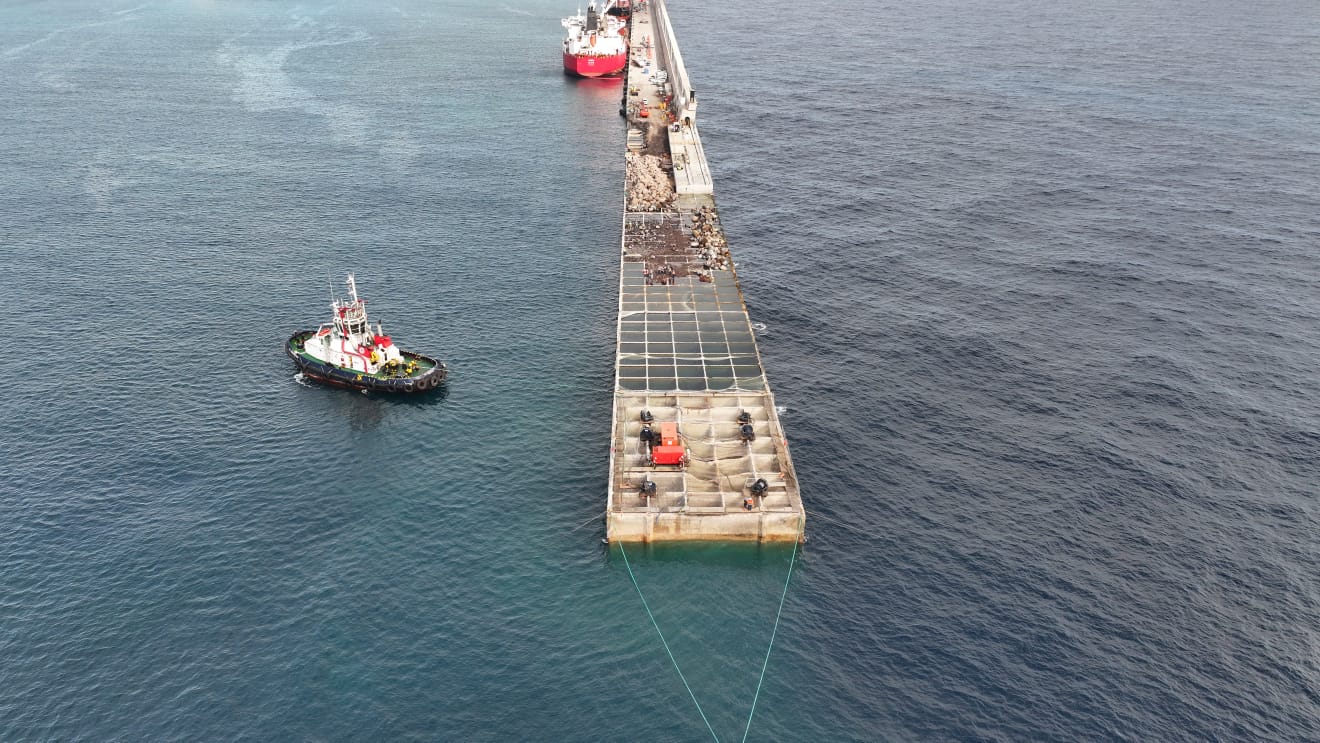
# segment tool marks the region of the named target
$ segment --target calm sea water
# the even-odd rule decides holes
[[[599,545],[606,470],[621,178],[618,83],[574,83],[558,70],[559,3],[34,2],[0,7],[0,238],[10,345],[0,427],[0,740],[696,740],[710,736],[654,633],[621,561]],[[1305,2],[888,3],[843,8],[816,3],[672,0],[670,8],[702,99],[701,123],[725,220],[812,516],[748,740],[1314,740],[1320,737],[1320,558],[1317,552],[1320,360],[1320,9]],[[675,656],[720,739],[741,739],[790,557],[782,548],[634,548],[629,558]],[[299,384],[279,345],[290,331],[322,321],[330,282],[349,270],[397,340],[450,361],[446,394],[399,401]]]

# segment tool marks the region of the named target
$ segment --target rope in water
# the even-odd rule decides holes
[[[603,510],[602,512],[592,516],[592,517],[578,526],[568,531],[568,533],[572,533],[583,528],[600,519],[608,512]]]
[[[623,543],[619,542],[619,549],[624,558],[625,565],[636,590],[653,625],[656,630],[673,665],[694,703],[703,721],[706,725],[716,743],[719,743],[719,738],[704,713],[692,690],[680,668],[652,613],[632,570]]]
[[[845,522],[833,517],[827,516],[817,511],[809,511],[808,513],[812,518],[823,519],[867,537],[872,538],[876,537],[875,533],[867,531],[852,524]]]
[[[759,696],[774,643],[788,589],[794,566],[798,544],[795,540],[788,571],[786,578],[769,644],[763,664],[753,700],[742,739],[743,743],[747,740]]]

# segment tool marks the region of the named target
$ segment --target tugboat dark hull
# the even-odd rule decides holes
[[[310,357],[300,351],[303,344],[316,331],[299,331],[289,338],[285,348],[286,353],[306,377],[328,384],[355,389],[394,393],[419,393],[437,389],[447,376],[447,367],[439,359],[402,350],[405,359],[417,361],[422,366],[432,366],[424,372],[411,376],[387,378],[364,374],[360,372],[329,364]]]

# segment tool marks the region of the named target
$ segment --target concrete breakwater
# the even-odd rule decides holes
[[[631,48],[620,109],[628,122],[615,383],[607,509],[607,540],[616,541],[749,540],[786,541],[803,539],[805,514],[787,442],[759,354],[713,194],[713,185],[697,128],[695,92],[688,77],[663,0],[650,0],[636,5],[630,23]]]

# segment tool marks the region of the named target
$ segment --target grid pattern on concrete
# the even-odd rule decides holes
[[[692,238],[690,229],[684,220],[686,216],[680,212],[634,212],[624,214],[624,261],[633,260],[645,262],[649,271],[662,266],[666,266],[676,269],[683,275],[701,267],[701,256],[691,245]]]
[[[622,272],[617,357],[619,390],[640,392],[757,391],[766,389],[752,330],[732,271],[716,271],[708,283],[691,276],[674,278],[671,283],[654,284],[642,263],[624,262]]]

